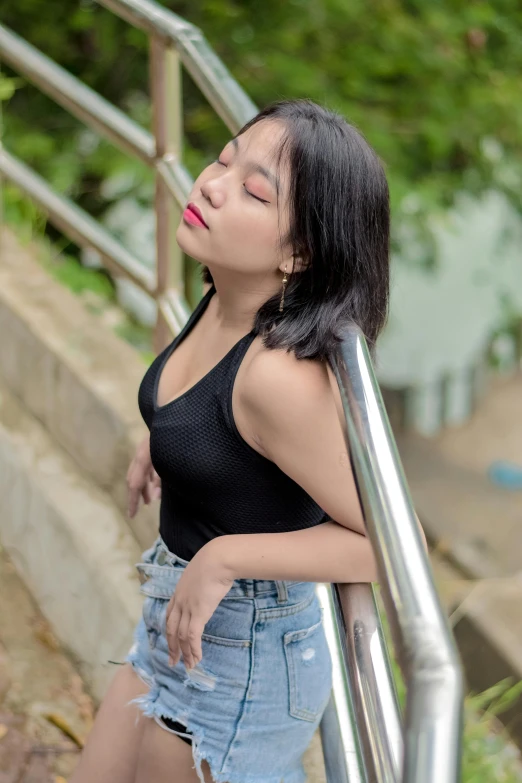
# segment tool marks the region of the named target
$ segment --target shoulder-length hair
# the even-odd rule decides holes
[[[305,261],[304,269],[288,273],[283,312],[279,312],[280,292],[269,299],[258,310],[253,328],[256,334],[263,335],[263,345],[268,348],[292,350],[297,358],[326,360],[340,341],[347,325],[356,323],[366,337],[373,360],[375,360],[375,343],[387,320],[389,299],[389,193],[387,179],[380,159],[360,133],[341,116],[307,99],[277,101],[263,109],[238,132],[237,137],[262,120],[280,121],[286,128],[274,156],[279,168],[284,154],[290,166],[290,183],[289,202],[290,226],[288,236],[279,238],[281,249],[289,243],[294,254],[302,256]],[[204,265],[202,275],[204,283],[214,283],[210,270]]]

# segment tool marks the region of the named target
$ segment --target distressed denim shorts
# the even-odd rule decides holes
[[[322,611],[313,582],[236,579],[206,625],[202,638],[202,659],[192,670],[186,671],[182,657],[174,667],[169,667],[166,634],[166,609],[178,581],[188,563],[170,552],[160,536],[153,546],[144,552],[137,567],[145,597],[142,616],[135,630],[134,643],[126,659],[150,689],[146,694],[133,700],[147,716],[153,717],[166,731],[174,731],[162,722],[184,726],[191,739],[194,766],[202,783],[201,761],[207,760],[215,783],[306,783],[302,760],[329,700],[332,684],[332,665],[323,625]],[[184,736],[183,729],[174,733]]]

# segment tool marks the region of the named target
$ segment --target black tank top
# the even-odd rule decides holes
[[[201,379],[183,394],[163,406],[156,405],[160,374],[169,357],[202,315],[216,289],[213,285],[203,296],[180,333],[164,351],[157,356],[146,372],[139,388],[138,399],[141,415],[149,428],[152,463],[162,482],[160,513],[160,534],[171,552],[188,561],[210,540],[219,535],[232,534],[286,532],[314,526],[327,520],[328,516],[300,485],[249,445],[239,433],[232,416],[232,392],[234,380],[240,364],[255,335],[254,329],[239,340],[221,360]]]

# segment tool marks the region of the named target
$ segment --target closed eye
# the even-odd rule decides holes
[[[246,193],[253,198],[263,203],[270,203],[268,201],[256,196],[248,191],[244,184],[243,188]],[[226,164],[223,163],[218,159],[215,160],[211,162],[213,163],[217,163],[219,165],[226,167]]]

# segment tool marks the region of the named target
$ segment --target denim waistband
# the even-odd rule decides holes
[[[226,597],[245,597],[250,598],[271,593],[277,593],[278,603],[286,603],[289,599],[289,589],[299,586],[303,587],[308,586],[311,592],[315,590],[315,583],[287,580],[270,580],[241,578],[234,580]],[[190,562],[171,552],[162,538],[159,535],[152,547],[146,552],[154,561],[148,567],[154,569],[158,567],[169,566],[186,567]]]

